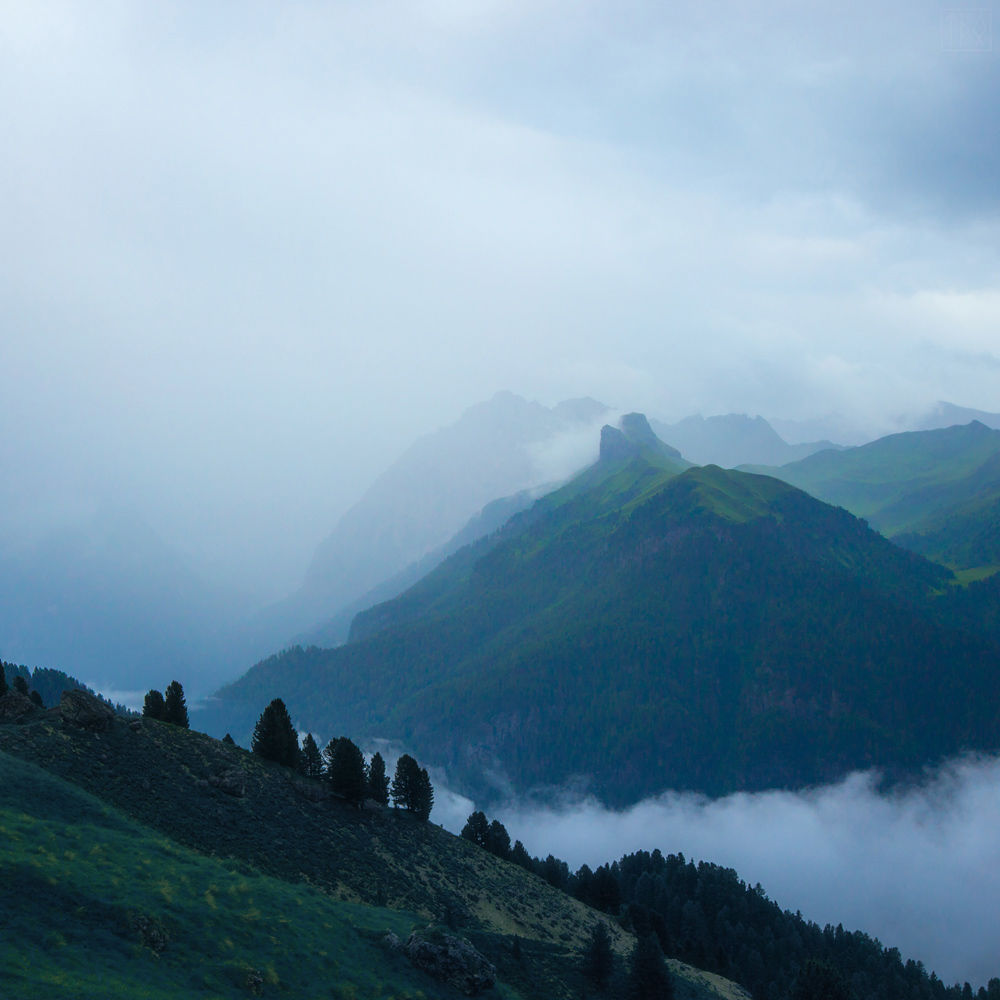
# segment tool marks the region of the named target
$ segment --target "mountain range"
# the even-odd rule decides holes
[[[332,650],[294,648],[264,661],[221,691],[203,719],[210,730],[247,734],[260,705],[280,695],[301,728],[399,740],[449,770],[460,787],[477,797],[582,780],[605,801],[621,806],[669,787],[715,793],[773,787],[801,787],[873,765],[898,776],[965,749],[993,750],[1000,745],[1000,724],[994,711],[1000,638],[989,624],[997,588],[956,592],[950,570],[893,544],[848,511],[828,505],[776,478],[691,464],[656,438],[644,417],[635,414],[602,431],[600,461],[492,534],[457,552],[406,592],[355,617],[348,645]]]
[[[831,504],[838,505],[867,520],[882,533],[906,547],[934,559],[954,569],[985,572],[1000,566],[1000,432],[975,421],[941,429],[892,435],[860,447],[838,452],[826,451],[778,468],[752,467],[754,471],[778,477]]]

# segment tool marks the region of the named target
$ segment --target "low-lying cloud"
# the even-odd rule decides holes
[[[937,972],[945,982],[968,981],[977,987],[1000,973],[1000,758],[964,758],[944,765],[913,786],[881,793],[875,773],[854,773],[838,784],[799,792],[772,791],[710,799],[694,794],[667,793],[623,811],[611,811],[592,798],[567,798],[544,805],[514,802],[494,812],[533,855],[555,854],[575,869],[585,863],[593,867],[639,849],[675,853],[735,868],[747,883],[760,883],[776,903],[822,925],[842,923],[846,929],[864,931]],[[448,807],[434,818],[457,832],[460,803],[437,791]]]

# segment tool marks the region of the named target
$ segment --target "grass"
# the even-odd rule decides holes
[[[204,857],[118,814],[87,794],[33,766],[3,754],[0,758],[0,974],[4,997],[55,1000],[70,997],[116,997],[143,998],[248,997],[248,975],[259,974],[262,995],[304,998],[422,998],[458,996],[425,977],[381,942],[390,929],[403,939],[422,921],[414,914],[338,901],[306,884],[291,884],[218,859]]]

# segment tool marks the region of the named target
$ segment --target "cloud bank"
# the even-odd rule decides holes
[[[835,785],[794,793],[778,791],[734,795],[715,800],[689,794],[668,793],[620,812],[609,811],[592,799],[567,799],[548,805],[513,803],[495,813],[534,855],[556,854],[574,869],[585,863],[593,867],[636,850],[659,850],[733,867],[750,884],[760,883],[773,901],[821,925],[842,923],[846,929],[864,931],[935,970],[945,982],[968,981],[976,988],[1000,973],[1000,762],[993,758],[952,761],[911,787],[880,794],[874,774],[854,774]],[[453,802],[445,826],[457,831]]]

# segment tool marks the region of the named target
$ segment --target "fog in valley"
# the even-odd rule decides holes
[[[797,793],[774,791],[712,799],[690,794],[667,793],[618,813],[577,794],[548,792],[535,801],[515,801],[490,812],[535,856],[557,855],[574,871],[584,864],[593,868],[635,851],[657,849],[734,868],[748,885],[760,883],[772,901],[819,924],[842,924],[846,930],[862,930],[910,958],[918,958],[948,984],[967,981],[978,987],[997,974],[997,930],[1000,914],[1000,760],[989,758],[959,760],[928,773],[920,783],[890,791],[879,791],[877,774],[857,773],[834,785]],[[436,783],[435,819],[457,834],[475,805]]]

